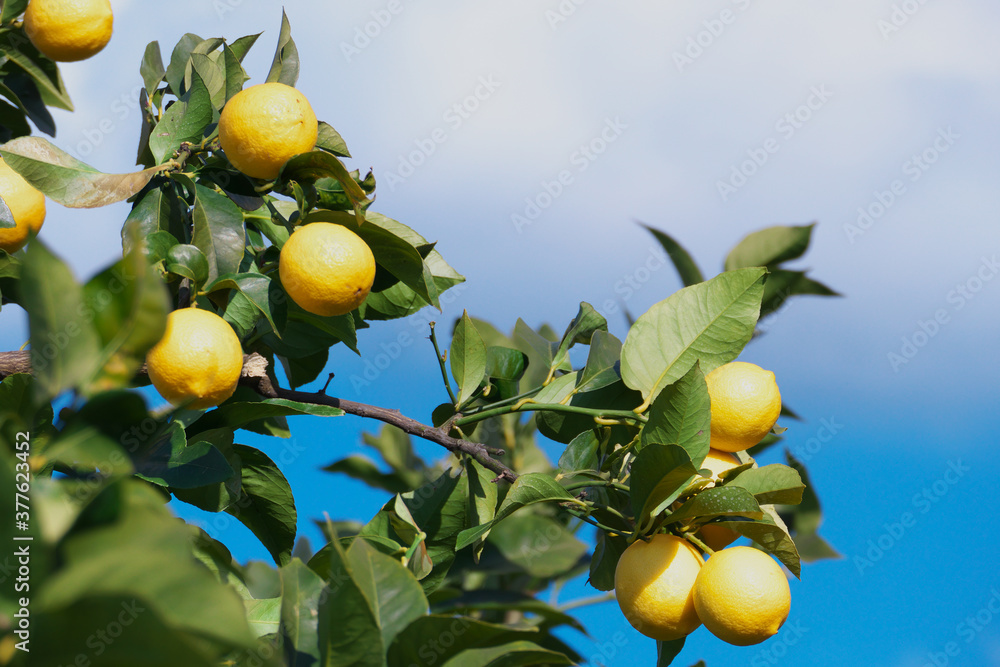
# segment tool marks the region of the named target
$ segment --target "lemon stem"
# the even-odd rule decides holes
[[[706,545],[701,539],[697,538],[693,532],[685,531],[681,533],[683,537],[691,542],[702,551],[710,556],[716,552]]]

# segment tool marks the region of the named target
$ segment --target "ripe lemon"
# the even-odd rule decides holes
[[[711,401],[711,448],[726,452],[733,452],[745,450],[759,443],[768,433],[777,421],[781,408],[781,396],[773,373],[765,370],[754,364],[745,362],[731,362],[713,370],[705,376]]]
[[[240,340],[230,325],[215,313],[195,308],[185,308],[169,313],[164,337],[147,353],[147,372],[154,386],[164,398],[176,405],[183,405],[191,409],[206,409],[220,404],[234,393],[242,371],[243,355]]]
[[[741,536],[730,528],[711,524],[705,524],[696,535],[714,552],[723,549]],[[713,481],[719,482],[719,475],[728,470],[740,465],[739,461],[733,454],[711,449],[700,467],[711,470]]]
[[[14,253],[25,245],[30,233],[37,233],[43,225],[46,213],[44,195],[27,182],[0,157],[0,195],[10,210],[15,222],[15,228],[0,228],[0,248],[9,253]]]
[[[750,547],[740,546],[720,551],[711,556],[699,572],[694,588],[694,602],[699,618],[715,636],[731,644],[742,646],[757,644],[776,634],[787,618],[790,607],[790,592],[787,579],[778,564],[766,553]]]
[[[110,0],[30,0],[24,15],[24,29],[29,39],[36,48],[51,60],[65,62],[79,61],[89,58],[103,49],[112,37],[113,18]]]
[[[637,540],[625,550],[618,563],[615,575],[615,590],[618,603],[625,617],[635,629],[644,635],[662,641],[676,640],[693,632],[701,623],[695,610],[692,589],[703,563],[701,555],[689,542],[676,536],[657,534],[648,542]]]
[[[275,179],[282,167],[292,156],[312,150],[319,136],[317,119],[306,97],[295,88],[275,82],[256,85],[239,92],[228,101],[222,110],[218,126],[220,145],[233,166],[245,174],[260,179]]]
[[[294,302],[307,311],[322,316],[342,315],[352,311],[363,303],[373,285],[376,268],[374,257],[369,247],[358,235],[344,226],[321,221],[299,227],[282,246],[279,258],[279,275],[284,288]]]

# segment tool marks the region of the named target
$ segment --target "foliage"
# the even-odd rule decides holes
[[[327,543],[314,555],[295,548],[298,521],[292,488],[273,459],[239,442],[240,430],[288,438],[288,415],[335,417],[352,408],[319,394],[280,392],[276,363],[292,389],[318,379],[335,344],[357,351],[358,332],[378,321],[399,318],[438,304],[442,293],[464,280],[419,232],[373,211],[375,178],[346,168],[347,145],[332,126],[322,122],[316,150],[292,158],[273,182],[254,181],[232,168],[218,147],[216,125],[222,108],[248,78],[241,64],[257,35],[229,41],[184,35],[165,62],[156,41],[148,46],[141,62],[143,125],[134,174],[103,174],[12,122],[0,155],[45,195],[68,207],[92,207],[127,200],[133,205],[122,229],[123,259],[81,285],[41,240],[11,257],[0,253],[0,294],[28,312],[32,375],[8,372],[0,387],[0,472],[5,488],[15,487],[29,469],[32,519],[26,529],[4,522],[4,539],[32,536],[32,664],[71,664],[83,653],[93,664],[248,665],[572,664],[583,659],[563,638],[586,629],[565,609],[538,596],[584,574],[599,591],[611,591],[617,559],[630,542],[663,530],[689,536],[711,521],[747,536],[798,576],[801,560],[837,555],[819,536],[820,507],[799,461],[760,467],[748,456],[714,488],[699,470],[708,449],[709,402],[703,374],[738,357],[764,318],[792,296],[833,292],[785,264],[806,252],[812,227],[775,227],[747,236],[727,257],[724,272],[707,280],[680,244],[654,229],[687,285],[640,315],[620,342],[594,307],[584,302],[560,336],[549,326],[534,328],[519,320],[508,334],[467,314],[456,322],[441,369],[448,398],[419,429],[396,420],[363,440],[382,461],[354,453],[326,467],[388,492],[385,506],[364,525],[322,521]],[[268,363],[228,401],[214,410],[151,412],[138,392],[145,353],[161,336],[167,312],[191,302],[220,314],[237,331],[245,351]],[[377,266],[374,290],[357,312],[318,318],[289,300],[277,273],[278,252],[296,225],[313,221],[339,223],[357,232],[372,249]],[[17,111],[47,132],[43,102],[67,105],[54,65],[28,50],[7,49],[20,31],[10,21],[19,3],[8,2],[0,16],[0,47],[9,58],[0,70],[1,119]],[[210,512],[227,513],[255,534],[273,557],[274,568],[241,565],[214,537],[174,519],[163,504],[171,498]],[[297,82],[298,54],[285,17],[267,81]],[[413,452],[413,433],[446,445],[451,453],[438,462],[425,462]],[[19,603],[6,587],[0,602],[0,626],[13,630]],[[555,465],[541,451],[540,436],[565,446]],[[120,638],[95,640],[92,628],[120,622]],[[18,636],[5,630],[0,657],[13,655]],[[667,665],[684,641],[660,647],[660,664]],[[12,493],[0,499],[5,517],[20,511]]]

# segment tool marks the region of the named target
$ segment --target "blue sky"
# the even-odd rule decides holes
[[[285,1],[303,64],[299,84],[320,116],[342,132],[360,169],[373,168],[379,185],[376,209],[418,229],[469,279],[442,313],[372,327],[361,335],[362,360],[343,349],[331,354],[332,391],[346,398],[394,407],[423,420],[442,398],[430,345],[421,336],[428,316],[448,324],[465,309],[509,330],[517,318],[564,327],[582,299],[597,305],[623,297],[622,281],[637,277],[656,245],[635,219],[659,227],[682,241],[708,274],[720,268],[725,253],[744,234],[767,225],[818,222],[812,250],[799,264],[846,298],[797,300],[767,323],[768,334],[749,346],[743,357],[775,371],[785,399],[805,420],[788,424],[787,444],[801,451],[826,420],[843,426],[806,461],[827,513],[822,532],[846,558],[805,567],[793,590],[790,630],[760,647],[732,648],[699,629],[675,664],[686,666],[704,657],[710,665],[873,664],[899,666],[1000,664],[1000,621],[990,609],[1000,578],[993,566],[1000,540],[990,526],[995,498],[997,326],[1000,301],[996,118],[1000,109],[995,31],[1000,7],[985,0],[946,4],[895,0],[781,3],[743,0],[684,3],[564,1],[480,3],[367,0],[351,4]],[[94,59],[61,68],[78,111],[58,114],[56,144],[106,172],[130,171],[136,143],[138,63],[146,43],[157,38],[166,52],[184,32],[231,38],[266,31],[245,65],[256,84],[266,75],[280,19],[279,6],[260,0],[182,0],[157,6],[113,0],[117,24],[111,45]],[[317,541],[308,519],[323,513],[366,520],[386,498],[315,469],[358,448],[362,421],[347,417],[331,422],[299,419],[287,444],[246,438],[278,458],[284,446],[305,534]],[[114,260],[126,206],[72,212],[52,203],[43,236],[83,277]],[[607,665],[652,662],[653,645],[630,629],[612,603],[580,612],[594,638],[577,644]],[[624,302],[637,315],[681,286],[671,267],[654,270]],[[413,339],[369,387],[350,380],[404,332]],[[266,556],[241,526],[209,526],[242,559]],[[23,317],[9,307],[0,314],[0,338],[10,350],[26,338]],[[625,320],[608,312],[613,332],[624,337]],[[582,584],[565,595],[591,595]]]

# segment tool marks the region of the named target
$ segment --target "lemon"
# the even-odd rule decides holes
[[[112,36],[113,18],[110,0],[30,0],[24,15],[24,29],[29,39],[36,48],[51,60],[69,62],[87,59],[99,52],[106,46]]]
[[[374,281],[376,267],[374,257],[369,247],[357,234],[343,226],[331,223],[317,222],[299,227],[282,246],[279,258],[279,275],[284,288],[294,302],[307,311],[322,316],[343,315],[353,310],[364,302]]]
[[[194,308],[186,308],[170,312],[163,337],[147,354],[147,370],[154,387],[171,403],[193,409],[206,409],[220,404],[234,393],[242,371],[243,355],[240,340],[230,325],[215,313]]]
[[[261,179],[275,179],[290,157],[313,149],[318,137],[317,119],[306,97],[295,88],[275,82],[252,86],[234,95],[224,106],[218,124],[220,145],[233,166],[244,174]]]
[[[730,528],[713,524],[705,524],[696,535],[713,551],[721,550],[741,536]],[[714,481],[718,482],[721,474],[728,470],[741,465],[739,461],[733,454],[711,449],[702,464],[701,468],[710,470]]]
[[[693,632],[701,623],[695,610],[692,589],[703,562],[701,555],[689,542],[676,536],[657,534],[648,542],[638,540],[627,548],[618,562],[615,575],[615,590],[618,603],[625,617],[634,628],[644,635],[662,641],[679,639]]]
[[[712,634],[726,642],[740,646],[757,644],[776,634],[787,618],[790,607],[790,592],[787,579],[779,565],[766,553],[750,547],[740,546],[720,551],[711,556],[699,572],[694,588],[694,603],[699,617]]]
[[[46,215],[45,196],[27,182],[0,157],[0,194],[15,220],[15,228],[0,228],[0,248],[9,253],[14,253],[26,244],[30,233],[37,233],[42,226]]]
[[[776,422],[781,411],[781,396],[773,373],[751,363],[743,362],[732,362],[714,369],[705,377],[711,402],[711,447],[724,452],[733,452],[745,450],[759,443],[770,431]]]

